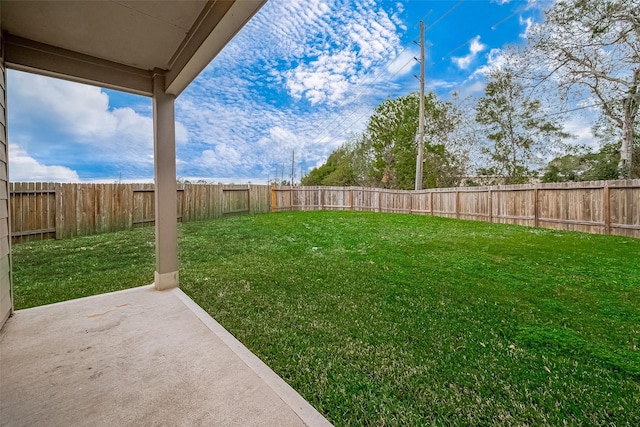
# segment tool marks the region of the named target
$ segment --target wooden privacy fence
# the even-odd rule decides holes
[[[423,214],[509,224],[514,224],[601,234],[614,234],[640,238],[640,180],[620,180],[568,183],[475,187],[443,188],[415,191],[408,191],[353,187],[272,187],[272,212],[291,210],[348,210]]]
[[[59,239],[77,236],[132,229],[138,227],[154,225],[155,207],[154,184],[70,184],[48,183],[10,183],[11,225],[13,242],[54,238]],[[271,195],[269,187],[265,185],[219,185],[185,184],[179,186],[177,193],[177,219],[184,222],[218,218],[231,215],[270,212]]]
[[[605,234],[615,234],[640,238],[640,180],[454,188],[407,191],[354,187],[270,187],[262,185],[240,186],[185,184],[179,187],[177,194],[177,219],[184,222],[217,218],[236,214],[274,212],[290,210],[349,210],[421,214]],[[14,242],[55,238],[59,239],[135,228],[154,225],[154,184],[67,184],[45,183],[11,183],[11,229]]]

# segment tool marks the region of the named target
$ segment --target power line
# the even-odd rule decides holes
[[[350,99],[351,104],[357,101],[366,93],[368,88],[369,90],[374,86],[372,86],[388,69],[393,62],[400,57],[400,54],[392,61],[371,81],[367,83],[370,86],[363,90],[354,98]],[[320,130],[312,140],[315,141],[322,139],[321,136],[324,137],[328,130],[332,129],[336,129],[341,124],[354,114],[356,110],[353,110],[353,112],[339,123],[336,127],[335,125],[335,121],[329,121],[329,123]],[[399,72],[405,68],[407,64],[413,61],[413,58],[412,58],[404,64],[401,68],[392,75],[394,78]],[[338,110],[343,107],[346,101],[346,100],[340,104],[335,108]]]
[[[423,22],[433,11],[433,9],[432,9],[427,12],[415,23],[412,28],[414,29],[418,28],[419,30],[420,22]]]
[[[363,78],[361,82],[353,89],[355,90],[366,83],[368,86],[358,93],[355,98],[349,98],[350,103],[354,103],[362,97],[366,92],[372,88],[374,83],[387,71],[396,60],[398,60],[407,48],[408,47],[404,47],[394,59],[390,62],[370,81]],[[324,136],[325,131],[331,127],[336,123],[329,120],[329,122],[312,140],[319,140],[321,135]],[[408,61],[397,71],[390,77],[395,77],[399,72],[405,68],[407,64],[413,60],[413,57]],[[344,99],[336,108],[338,110],[344,106],[348,99]]]
[[[493,30],[497,29],[496,28],[512,18],[526,10],[528,8],[528,4],[526,4],[526,5],[518,9],[510,15],[502,19],[490,27]]]
[[[465,46],[468,45],[475,40],[477,36],[474,36],[457,47],[447,53],[442,57],[443,59],[448,57],[455,52]]]
[[[373,84],[387,71],[388,71],[392,64],[397,61],[408,48],[409,47],[405,46],[381,71],[369,82],[365,77],[352,89],[355,91],[362,86],[366,84],[367,86],[357,94],[355,98],[350,98],[348,101],[354,103],[362,97],[366,93],[368,89],[371,89]],[[315,141],[321,139],[319,136],[324,134],[325,131],[335,123],[330,121],[312,140]],[[347,101],[345,98],[336,108],[338,110],[342,108]],[[430,9],[421,19],[429,16],[434,11]],[[406,67],[407,63],[405,63],[401,68],[401,70]],[[394,78],[398,71],[391,76]]]
[[[457,4],[452,7],[446,12],[442,15],[427,28],[427,31],[431,30],[438,23],[444,18],[452,12],[464,2],[466,0],[460,0]]]
[[[604,104],[600,103],[596,103],[590,105],[578,107],[561,111],[546,114],[541,116],[535,117],[532,119],[536,120],[544,118],[562,115],[572,112],[590,108],[601,106]]]
[[[318,134],[313,139],[313,141],[319,141],[325,137],[330,136],[332,132],[340,128],[340,126],[353,116],[358,110],[354,109],[350,114],[336,124],[335,122],[332,122],[327,126]],[[392,75],[391,75],[389,79],[393,78],[400,72],[405,69],[407,65],[415,60],[414,58],[411,58],[397,71]],[[366,112],[359,116],[357,120],[353,121],[349,128],[367,114],[372,111],[377,107],[375,106],[369,108]]]
[[[356,110],[355,110],[336,125],[335,122],[330,122],[318,132],[314,138],[311,139],[314,141],[318,141],[327,136],[330,136],[332,132],[340,128],[340,126],[355,114]],[[404,47],[396,57],[389,63],[385,67],[373,80],[367,83],[369,87],[365,87],[351,102],[353,103],[362,97],[362,96],[373,88],[373,84],[378,80],[401,55],[409,47]],[[435,27],[438,23],[462,4],[466,0],[461,0],[435,20],[428,28],[429,30]],[[410,58],[401,68],[386,79],[386,81],[390,81],[411,62],[415,58]],[[338,109],[345,105],[346,99],[337,107]],[[424,15],[425,17],[431,14],[433,10],[431,10]],[[375,107],[368,109],[366,114],[374,109]],[[364,116],[364,114],[358,118],[358,120]],[[364,84],[364,81],[360,84]]]
[[[355,110],[337,124],[331,122],[320,131],[312,140],[317,141],[326,137],[330,137],[333,132],[340,129],[341,125],[354,115],[357,110]],[[358,95],[353,102],[357,101],[369,90],[373,88],[373,85],[384,73],[401,55],[408,47],[405,47],[376,77]],[[426,30],[431,30],[442,20],[460,6],[466,0],[460,0],[453,6],[434,21]],[[506,17],[492,25],[490,29],[495,29],[513,17],[528,9],[530,5],[525,5]],[[471,38],[445,55],[443,59],[448,57],[456,51],[472,42],[475,38]],[[407,61],[402,68],[391,76],[387,77],[387,81],[391,81],[396,75],[408,65],[412,61]],[[351,123],[348,128],[359,121],[365,115],[376,108],[372,107],[365,113],[359,116],[357,120]],[[425,14],[425,17],[431,14],[432,10]],[[583,109],[591,107],[581,107],[576,110]],[[575,108],[566,112],[576,111]],[[338,108],[339,108],[345,103],[343,102]],[[417,24],[412,27],[415,28]],[[557,114],[563,114],[561,112]]]

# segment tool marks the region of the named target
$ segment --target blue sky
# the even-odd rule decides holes
[[[318,165],[353,132],[361,131],[373,109],[384,99],[418,90],[419,65],[413,58],[419,56],[419,20],[425,20],[427,57],[427,88],[446,100],[454,90],[464,95],[482,95],[485,69],[500,62],[502,48],[509,44],[523,43],[528,25],[542,19],[542,11],[551,0],[431,0],[427,1],[337,0],[270,0],[237,36],[176,101],[178,176],[189,180],[202,179],[213,182],[264,183],[284,162],[289,170],[292,150],[296,156],[296,176]],[[11,180],[96,181],[150,181],[153,177],[152,99],[18,72],[10,71],[8,77],[10,168]],[[569,129],[588,139],[581,123],[572,123]]]

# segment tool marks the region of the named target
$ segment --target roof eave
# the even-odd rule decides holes
[[[226,1],[210,2],[194,25],[175,55],[171,66],[166,75],[166,92],[178,96],[222,50],[266,2],[268,0],[257,0],[255,1]]]
[[[238,0],[216,1],[210,0],[205,6],[173,56],[168,70],[147,70],[46,44],[20,37],[7,33],[3,34],[5,62],[9,68],[122,91],[145,96],[153,96],[153,75],[159,72],[165,74],[165,92],[178,96],[222,50],[237,33],[268,0]]]
[[[152,82],[153,72],[86,55],[5,33],[3,36],[5,53],[5,64],[9,68],[82,83],[95,85],[145,96],[152,96],[153,91]]]

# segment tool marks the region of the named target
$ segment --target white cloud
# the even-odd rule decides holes
[[[197,176],[226,177],[251,176],[273,174],[276,164],[280,168],[283,161],[289,162],[293,151],[295,151],[296,163],[310,164],[326,158],[330,151],[329,144],[317,142],[327,133],[325,127],[328,124],[332,125],[342,118],[339,111],[333,111],[322,108],[315,109],[307,113],[292,110],[289,106],[262,104],[257,109],[251,93],[237,93],[237,98],[231,103],[224,102],[225,95],[219,92],[223,99],[194,87],[183,94],[177,104],[177,114],[190,132],[190,140],[188,144],[178,148],[178,155],[184,161],[178,165],[179,176]]]
[[[290,95],[297,100],[306,100],[312,105],[328,104],[335,105],[345,100],[348,92],[363,82],[373,69],[386,63],[401,51],[399,32],[403,27],[396,13],[387,12],[373,0],[347,7],[339,1],[284,1],[268,2],[261,14],[248,24],[247,33],[260,32],[264,48],[252,62],[256,60],[275,65],[290,64],[289,70],[283,73],[274,69],[273,78],[282,82]],[[242,33],[238,42],[238,49],[228,54],[242,54],[242,49],[254,43],[252,39],[242,40]]]
[[[112,108],[108,94],[100,88],[32,74],[10,71],[8,75],[9,99],[10,142],[17,144],[32,153],[37,153],[41,158],[46,157],[54,164],[78,164],[84,162],[98,164],[103,168],[111,168],[120,171],[130,171],[132,178],[150,176],[153,170],[153,120],[151,116],[142,114],[130,107]],[[188,140],[188,131],[182,123],[176,122],[176,142],[184,145]],[[139,97],[144,111],[151,103],[151,99]],[[55,129],[55,135],[48,134],[45,129]],[[77,169],[81,177],[84,171]]]
[[[39,162],[29,155],[24,149],[19,146],[14,144],[9,144],[10,180],[14,182],[78,182],[80,179],[77,173],[73,170],[64,166],[46,165]]]
[[[260,11],[176,101],[177,164],[179,176],[198,177],[235,181],[240,177],[264,177],[289,162],[292,150],[307,168],[322,163],[331,151],[348,138],[349,132],[362,131],[373,108],[384,98],[403,95],[419,87],[412,75],[420,64],[412,58],[418,56],[417,48],[409,41],[417,31],[414,21],[425,6],[416,7],[420,2],[369,0],[270,0]],[[111,175],[127,171],[123,178],[152,176],[153,148],[151,103],[148,98],[126,103],[95,87],[73,84],[10,71],[10,139],[43,163],[74,168],[84,180],[82,156],[92,159],[93,165],[107,165]],[[488,49],[478,36],[468,42],[469,52],[453,62],[464,71],[452,72],[449,61],[429,60],[427,87],[439,93],[477,93],[483,90],[483,72],[500,63],[500,49],[487,53],[488,63],[477,70],[471,78],[461,83]],[[437,44],[460,43],[450,36]],[[509,1],[493,0],[492,8]],[[409,30],[403,19],[413,21]],[[56,135],[44,135],[51,128]]]
[[[350,3],[348,8],[341,0],[310,1],[279,0],[268,2],[260,12],[187,90],[178,99],[176,105],[177,117],[189,130],[189,143],[177,149],[181,162],[178,166],[179,175],[227,177],[273,175],[276,167],[289,163],[294,150],[297,163],[310,167],[324,160],[339,143],[343,142],[350,131],[361,130],[373,106],[393,92],[401,79],[414,69],[415,48],[404,51],[399,59],[392,62],[402,49],[400,35],[403,27],[397,13],[402,7],[395,5],[396,12],[387,11],[374,0]],[[255,48],[255,34],[260,34],[260,49]]]
[[[485,83],[481,81],[476,81],[467,85],[463,85],[460,90],[459,95],[462,99],[468,96],[482,94],[485,88]]]
[[[574,138],[569,139],[567,142],[572,145],[579,146],[586,146],[596,150],[600,149],[600,144],[593,134],[592,130],[593,124],[597,119],[598,112],[594,111],[584,111],[580,113],[575,113],[568,117],[564,122],[564,130],[572,135]]]
[[[390,76],[396,76],[400,77],[409,74],[415,67],[419,65],[419,62],[414,59],[419,57],[419,50],[414,48],[410,47],[401,52],[398,56],[389,63],[386,68],[387,72]]]
[[[313,104],[324,102],[337,102],[342,100],[350,85],[348,76],[356,72],[354,64],[356,60],[354,52],[343,51],[333,56],[323,55],[319,59],[308,64],[301,65],[285,74],[287,79],[286,86],[289,90],[292,96],[298,99],[305,97]]]
[[[229,172],[225,166],[238,164],[242,158],[240,153],[232,146],[224,144],[215,145],[214,149],[204,150],[202,153],[202,163],[205,168],[210,168],[223,173]]]
[[[554,4],[556,0],[527,0],[527,3],[524,10],[528,10],[534,8],[538,8],[541,10],[547,10],[550,6]]]
[[[489,51],[486,56],[487,60],[486,64],[477,68],[471,75],[470,78],[475,78],[481,76],[485,76],[492,71],[502,69],[507,64],[508,60],[507,54],[501,49],[495,48]]]
[[[530,31],[534,23],[534,22],[533,18],[529,17],[525,19],[521,16],[520,15],[519,20],[520,24],[525,26],[524,31],[520,34],[520,38],[527,39],[530,33]]]
[[[287,148],[300,148],[302,142],[300,137],[295,134],[291,131],[280,126],[276,126],[269,129],[270,141],[276,144],[281,145]]]
[[[70,136],[82,138],[102,138],[111,136],[115,133],[117,125],[117,119],[108,113],[109,101],[108,97],[100,88],[21,72],[9,72],[9,93],[12,97],[12,109],[18,110],[21,118],[29,120],[33,123],[41,122],[48,123],[55,123],[57,128],[62,130]]]
[[[469,52],[466,56],[460,57],[452,57],[452,61],[461,69],[466,70],[476,58],[478,54],[488,47],[480,42],[480,35],[478,35],[470,41]]]

